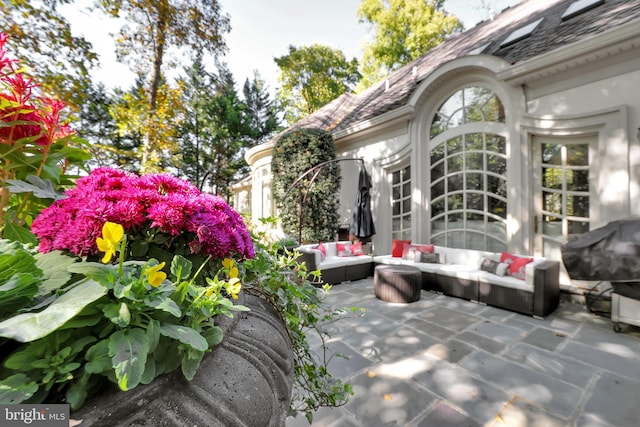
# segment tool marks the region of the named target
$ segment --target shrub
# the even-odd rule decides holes
[[[321,129],[307,128],[292,131],[282,136],[274,145],[272,160],[273,187],[274,197],[280,210],[283,232],[293,236],[297,236],[300,242],[333,240],[337,234],[339,217],[338,210],[339,204],[338,195],[341,179],[339,166],[335,163],[330,163],[320,169],[318,174],[311,173],[287,194],[287,192],[298,177],[313,167],[322,163],[336,158],[336,148],[330,133]],[[300,211],[300,198],[308,192]],[[301,213],[303,226],[298,225]]]

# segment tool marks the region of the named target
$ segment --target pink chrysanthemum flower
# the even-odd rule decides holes
[[[234,254],[251,259],[254,255],[253,243],[241,216],[220,197],[203,194],[194,186],[188,182],[166,174],[147,175],[140,177],[134,174],[110,168],[98,168],[88,176],[78,179],[76,187],[66,192],[67,198],[57,201],[43,211],[33,222],[31,230],[40,240],[39,251],[67,250],[79,256],[97,254],[96,239],[100,235],[103,224],[107,221],[121,224],[128,235],[135,240],[151,242],[166,241],[170,245],[185,245],[179,252],[207,255],[222,258]],[[166,238],[156,239],[163,234]]]

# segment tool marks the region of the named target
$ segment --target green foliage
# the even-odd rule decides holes
[[[442,42],[449,36],[459,33],[462,29],[462,25],[455,15],[449,15],[443,8],[444,0],[362,0],[358,13],[359,21],[370,24],[374,31],[374,39],[365,45],[362,63],[362,79],[358,88],[361,91],[383,79],[385,76],[424,54]]]
[[[326,349],[324,344],[329,337],[326,326],[344,317],[363,315],[364,310],[352,307],[343,307],[335,309],[324,303],[323,297],[330,291],[330,285],[318,286],[320,271],[309,272],[305,264],[296,262],[301,254],[296,250],[281,252],[279,243],[265,244],[265,235],[259,235],[254,238],[257,243],[255,258],[243,263],[245,278],[245,292],[263,297],[276,308],[286,327],[291,341],[294,355],[294,386],[289,415],[304,413],[311,424],[314,412],[321,407],[336,407],[346,404],[353,391],[351,385],[333,378],[327,368],[328,361],[326,351],[316,354],[310,348],[309,340],[313,337],[321,340],[321,349]]]
[[[33,90],[35,83],[25,73],[18,60],[5,53],[0,56],[0,236],[25,243],[36,243],[35,237],[30,233],[29,226],[36,215],[57,197],[57,192],[69,185],[75,176],[67,172],[69,167],[76,166],[81,167],[90,156],[85,149],[87,142],[77,137],[63,117],[65,104],[43,96],[36,96]],[[3,36],[0,40],[0,50],[6,52],[5,44],[6,40]]]
[[[231,260],[226,260],[215,276],[207,278],[206,286],[197,285],[194,280],[201,270],[192,275],[192,262],[177,254],[171,264],[172,282],[168,281],[154,258],[146,262],[120,260],[119,265],[107,265],[86,261],[60,262],[61,253],[52,252],[36,256],[19,244],[0,240],[0,328],[2,363],[0,370],[0,403],[38,403],[64,396],[73,409],[80,407],[87,397],[106,380],[116,383],[121,390],[129,390],[140,384],[148,383],[158,376],[180,367],[186,379],[192,379],[204,355],[222,340],[222,331],[215,323],[217,315],[233,316],[234,311],[248,310],[243,306],[233,304],[230,299],[239,293],[238,271]],[[126,254],[124,241],[118,251]]]
[[[264,82],[255,79],[251,85],[247,80],[243,93],[245,98],[241,99],[235,88],[235,80],[225,64],[218,64],[218,74],[212,74],[206,71],[202,63],[202,58],[198,57],[191,66],[185,69],[186,77],[177,81],[182,93],[182,103],[184,107],[184,115],[179,128],[181,165],[180,170],[190,181],[212,193],[227,197],[230,184],[250,171],[243,155],[248,149],[272,134],[277,127],[275,111],[263,89]]]
[[[289,45],[289,54],[274,59],[280,70],[279,79],[281,86],[278,90],[278,96],[285,109],[285,120],[291,124],[312,113],[354,87],[361,77],[358,71],[358,61],[354,58],[347,62],[342,51],[318,44],[297,48]]]
[[[162,149],[159,145],[162,141],[153,131],[162,125],[163,121],[156,114],[163,81],[163,68],[168,67],[165,63],[165,53],[172,47],[195,55],[205,52],[215,56],[226,50],[223,35],[230,30],[229,17],[221,13],[219,1],[215,0],[204,1],[194,0],[157,1],[147,0],[142,1],[102,0],[98,4],[102,11],[114,17],[123,19],[128,23],[120,28],[117,39],[116,54],[119,61],[126,62],[134,72],[149,76],[145,110],[149,122],[143,127],[145,136],[141,152],[141,171],[146,172],[157,170],[155,158]]]
[[[85,95],[89,80],[89,70],[98,64],[98,56],[92,49],[91,43],[81,36],[73,35],[69,23],[60,12],[59,5],[73,2],[69,0],[43,1],[14,0],[0,2],[0,15],[3,21],[2,31],[10,36],[11,44],[22,58],[22,62],[29,68],[30,74],[42,84],[43,91],[67,102],[75,112],[85,101]]]
[[[274,146],[272,158],[273,187],[274,197],[280,210],[283,230],[289,235],[297,237],[299,242],[310,241],[330,241],[336,237],[338,226],[338,191],[341,179],[339,166],[336,162],[328,164],[321,168],[318,175],[310,174],[289,192],[298,177],[313,167],[327,161],[334,160],[336,156],[336,148],[330,133],[318,128],[294,130],[282,136]],[[299,213],[301,196],[306,199],[302,205],[302,224],[300,228]]]
[[[131,129],[125,130],[124,126],[119,129],[115,118],[111,115],[110,110],[115,108],[119,103],[124,102],[125,93],[118,89],[109,92],[102,83],[94,86],[90,84],[85,93],[86,102],[81,105],[78,115],[77,129],[79,135],[89,141],[89,150],[92,156],[88,163],[91,168],[100,167],[113,167],[131,171],[138,171],[140,166],[137,152],[142,143],[142,137],[139,130]],[[138,88],[143,86],[143,82],[138,78],[133,87],[127,93],[137,93]]]
[[[270,98],[265,82],[257,71],[254,71],[254,75],[252,80],[246,79],[243,88],[244,102],[246,106],[245,111],[248,117],[251,131],[250,137],[255,145],[266,141],[277,131],[281,128],[278,110],[274,102]]]

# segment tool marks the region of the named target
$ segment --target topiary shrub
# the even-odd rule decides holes
[[[296,179],[313,167],[336,158],[336,150],[333,138],[329,132],[318,128],[303,128],[286,133],[275,143],[272,158],[273,190],[275,202],[280,210],[283,232],[296,237],[302,242],[333,241],[338,231],[338,210],[339,204],[338,195],[341,179],[338,163],[330,163],[321,168],[317,176],[313,172],[301,180],[297,186],[287,193]],[[299,230],[300,200],[309,189],[302,207],[302,226]],[[309,185],[314,176],[313,184]]]

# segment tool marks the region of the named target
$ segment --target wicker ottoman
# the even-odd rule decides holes
[[[421,271],[414,267],[403,265],[376,265],[374,272],[374,288],[376,297],[384,301],[398,303],[410,303],[420,300],[421,284]]]

